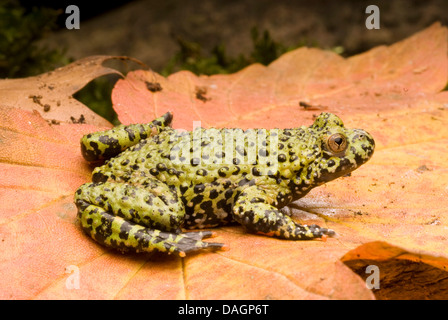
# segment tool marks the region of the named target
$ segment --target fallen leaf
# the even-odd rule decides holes
[[[101,64],[108,60],[117,59],[125,60],[125,57],[98,56],[91,56],[74,62],[68,65],[44,74],[32,77],[17,79],[6,79],[0,80],[0,91],[1,99],[0,106],[6,106],[20,108],[26,110],[36,110],[43,115],[44,118],[57,123],[62,122],[73,122],[72,117],[76,122],[80,119],[86,123],[93,124],[100,126],[106,126],[110,125],[107,121],[86,107],[72,96],[75,93],[84,87],[88,83],[97,77],[109,74],[122,74],[114,69],[105,67]]]
[[[429,299],[446,300],[448,297],[448,278],[447,274],[448,268],[447,258],[433,255],[428,255],[417,252],[413,252],[394,246],[382,241],[375,241],[360,246],[346,253],[341,259],[342,261],[361,276],[371,287],[377,298],[384,299]]]
[[[184,70],[165,78],[151,71],[139,70],[130,73],[116,84],[112,96],[114,107],[122,123],[147,122],[169,110],[174,112],[174,128],[190,129],[200,121],[202,126],[284,128],[311,124],[320,106],[342,118],[346,126],[366,129],[375,137],[377,148],[372,159],[349,177],[340,178],[314,190],[288,208],[296,219],[305,223],[316,223],[336,230],[339,236],[325,241],[287,241],[245,233],[240,226],[218,227],[216,241],[228,243],[230,250],[192,254],[182,258],[172,256],[136,254],[123,255],[100,246],[82,233],[77,222],[73,194],[78,186],[90,180],[91,167],[83,161],[79,151],[79,139],[83,134],[100,129],[98,125],[68,124],[49,126],[40,113],[4,107],[0,109],[0,173],[1,202],[0,233],[2,249],[0,256],[2,299],[345,299],[402,298],[394,291],[369,290],[364,279],[366,262],[378,262],[381,273],[380,284],[406,268],[394,268],[399,264],[379,264],[399,251],[405,267],[413,263],[424,264],[432,268],[422,268],[427,283],[432,279],[444,279],[448,260],[447,239],[447,201],[448,91],[441,91],[448,81],[447,30],[438,23],[415,35],[388,47],[377,47],[363,54],[345,59],[333,53],[315,49],[302,48],[286,54],[268,66],[252,65],[232,75],[196,76]]]

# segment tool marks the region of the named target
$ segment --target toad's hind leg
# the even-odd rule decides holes
[[[142,140],[158,134],[165,128],[170,126],[173,117],[171,112],[167,112],[167,113],[147,124],[142,124],[120,125],[107,131],[97,132],[85,135],[81,139],[81,153],[86,160],[90,162],[95,162],[106,159],[109,159],[117,155],[128,148],[137,144]]]
[[[177,200],[177,194],[165,185],[166,189],[157,185],[151,193],[146,188],[111,182],[104,183],[87,183],[80,187],[75,194],[75,200],[78,210],[78,216],[82,229],[95,240],[103,245],[125,251],[147,252],[158,251],[170,253],[174,252],[183,257],[188,252],[207,248],[218,249],[225,247],[220,243],[205,242],[201,240],[213,235],[210,231],[180,233],[180,227],[184,218],[184,210],[182,202]],[[159,181],[153,183],[164,184]]]
[[[201,240],[211,236],[211,231],[182,233],[178,234],[170,232],[166,232],[155,229],[147,228],[124,219],[110,214],[100,207],[92,205],[87,205],[84,209],[82,200],[80,204],[81,208],[78,214],[83,230],[95,240],[103,245],[123,251],[148,252],[157,251],[171,253],[176,253],[183,258],[189,252],[207,248],[221,249],[224,245],[219,243],[208,243]]]

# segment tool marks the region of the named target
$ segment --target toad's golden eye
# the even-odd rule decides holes
[[[347,147],[347,140],[345,136],[339,133],[338,133],[331,135],[327,140],[327,145],[330,151],[334,153],[339,153],[344,151]]]

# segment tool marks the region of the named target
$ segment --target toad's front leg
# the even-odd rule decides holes
[[[95,183],[88,183],[81,186],[75,194],[75,200],[78,210],[78,217],[83,230],[95,240],[103,245],[124,251],[149,252],[158,251],[177,254],[182,257],[188,252],[207,248],[218,249],[223,248],[224,244],[205,242],[201,239],[212,236],[211,231],[191,232],[181,233],[180,227],[184,219],[184,210],[182,202],[177,200],[176,193],[158,180],[150,182],[151,189],[113,182]]]
[[[90,162],[95,162],[106,159],[109,159],[117,155],[127,149],[139,143],[140,141],[155,135],[165,128],[170,126],[173,117],[171,112],[167,112],[167,113],[147,124],[142,124],[120,125],[109,130],[88,134],[82,137],[81,142],[81,153],[86,160]]]
[[[266,235],[292,240],[309,240],[323,237],[324,236],[334,236],[335,234],[333,230],[320,227],[316,225],[302,225],[295,222],[288,216],[283,214],[275,207],[270,202],[270,198],[265,190],[258,186],[251,186],[243,191],[239,196],[233,207],[233,211],[235,220],[245,226],[249,231]]]

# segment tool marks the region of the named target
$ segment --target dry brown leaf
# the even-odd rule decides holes
[[[447,275],[448,265],[445,257],[411,252],[401,248],[393,246],[384,241],[376,241],[364,244],[350,251],[341,258],[342,261],[361,276],[368,283],[373,287],[374,281],[373,272],[366,269],[370,266],[376,267],[377,287],[372,289],[378,299],[441,299],[446,300],[448,296],[448,279]]]
[[[20,108],[26,110],[37,110],[46,120],[71,123],[73,117],[75,120],[84,119],[85,123],[93,124],[99,126],[106,126],[111,125],[107,121],[90,110],[72,96],[74,94],[95,78],[108,74],[122,74],[116,70],[102,66],[105,61],[113,59],[128,59],[124,57],[98,56],[91,56],[77,61],[48,73],[32,77],[17,79],[6,79],[0,80],[0,91],[1,99],[0,106],[13,107]]]

